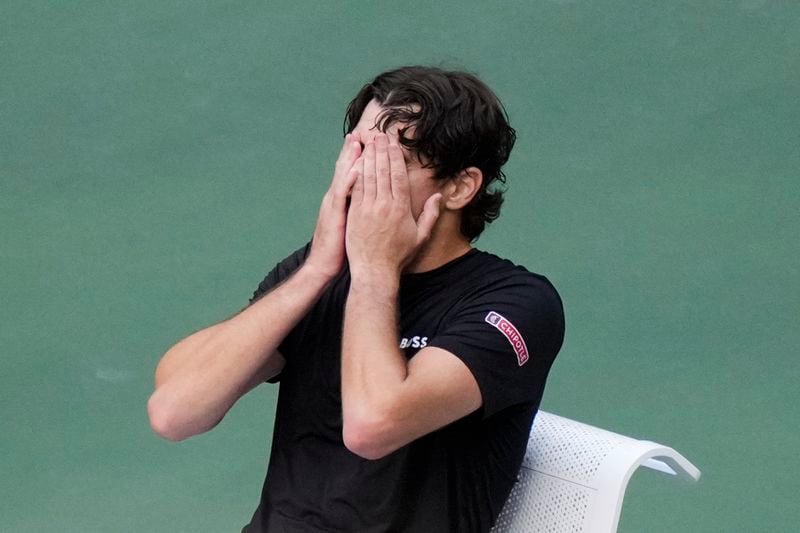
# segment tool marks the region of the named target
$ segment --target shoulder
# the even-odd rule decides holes
[[[547,352],[556,352],[563,342],[565,329],[565,322],[563,304],[558,291],[546,276],[531,271],[520,265],[487,252],[477,251],[472,266],[462,282],[463,292],[444,322],[451,327],[456,325],[466,333],[478,335],[491,335],[492,329],[511,325],[527,337],[538,339]]]
[[[468,300],[477,300],[496,299],[500,301],[511,301],[516,302],[523,307],[536,306],[543,306],[552,307],[554,311],[563,309],[561,297],[553,284],[545,275],[530,271],[525,267],[491,253],[478,250],[476,254],[476,266],[473,270],[470,281],[471,289]]]
[[[511,261],[487,252],[473,252],[470,263],[462,272],[463,276],[457,282],[460,296],[442,323],[442,327],[427,345],[443,349],[461,360],[471,371],[481,390],[485,418],[515,404],[538,402],[549,367],[559,352],[564,340],[564,314],[560,296],[548,278]]]

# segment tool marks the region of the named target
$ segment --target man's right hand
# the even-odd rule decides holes
[[[317,224],[313,235],[311,252],[303,267],[331,278],[335,277],[342,269],[346,257],[345,246],[345,231],[347,216],[347,199],[358,175],[358,167],[355,163],[361,155],[361,144],[357,133],[351,133],[346,136],[340,153],[336,163],[333,177],[330,187],[323,198],[319,213]]]
[[[237,400],[264,379],[281,371],[285,361],[277,351],[280,343],[311,308],[323,292],[328,281],[341,271],[345,258],[345,226],[347,214],[347,199],[357,174],[352,168],[362,153],[358,136],[347,135],[338,159],[331,185],[323,200],[310,254],[303,266],[262,298],[231,318],[193,334],[174,345],[161,359],[156,370],[156,386],[147,403],[148,416],[155,432],[170,440],[181,440],[209,430],[218,424]]]

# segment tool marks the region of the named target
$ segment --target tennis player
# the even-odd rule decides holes
[[[549,370],[563,342],[564,318],[560,298],[547,278],[472,246],[485,227],[498,216],[504,193],[497,187],[516,136],[496,95],[472,74],[427,67],[406,67],[382,73],[362,88],[346,109],[344,141],[329,190],[324,196],[312,241],[282,260],[259,285],[247,307],[232,318],[192,334],[172,347],[159,362],[148,410],[153,431],[174,442],[213,429],[241,396],[265,381],[280,384],[271,453],[259,504],[244,532],[486,532],[492,527],[515,481]]]

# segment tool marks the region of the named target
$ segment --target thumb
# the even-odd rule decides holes
[[[437,193],[428,198],[424,205],[423,210],[417,221],[417,244],[420,245],[426,241],[430,237],[433,227],[438,219],[440,214],[440,206],[443,194]]]

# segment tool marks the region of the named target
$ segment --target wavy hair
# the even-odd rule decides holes
[[[484,176],[481,187],[471,201],[462,209],[461,232],[471,241],[477,239],[487,225],[498,218],[503,199],[505,176],[501,169],[508,159],[516,139],[516,131],[509,125],[507,113],[498,98],[484,83],[471,73],[423,66],[406,66],[382,73],[369,83],[363,86],[347,108],[344,121],[344,132],[349,133],[354,129],[369,102],[374,99],[385,109],[378,118],[378,128],[383,131],[397,121],[405,126],[398,130],[401,143],[426,167],[434,169],[436,179],[446,180],[455,177],[464,169],[471,166],[479,168]],[[407,137],[404,133],[411,127],[415,128],[413,138]]]

